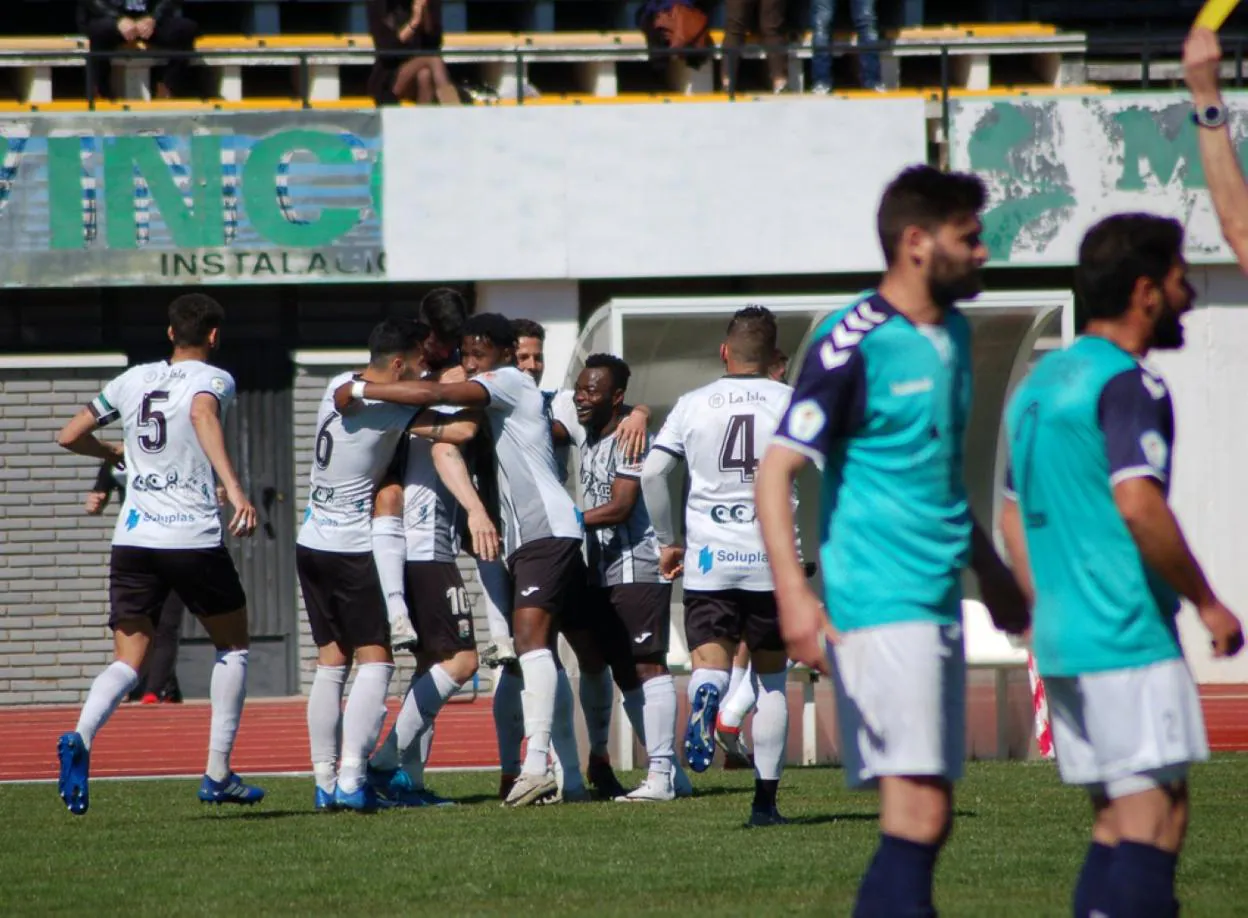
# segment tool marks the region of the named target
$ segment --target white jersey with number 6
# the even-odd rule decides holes
[[[233,400],[236,386],[229,372],[199,361],[187,361],[138,364],[108,383],[89,406],[101,426],[120,419],[123,425],[127,489],[112,541],[116,545],[163,549],[211,548],[222,544],[222,525],[215,490],[214,472],[191,423],[191,406],[196,395],[207,394],[217,399],[222,418]]]
[[[369,400],[358,403],[346,417],[338,413],[334,403],[335,390],[355,377],[348,372],[336,376],[327,386],[318,411],[317,430],[310,479],[311,490],[305,517],[296,541],[307,548],[340,553],[366,553],[372,550],[371,523],[375,489],[392,463],[398,444],[418,410],[409,406]]]
[[[681,397],[673,407],[652,447],[687,461],[689,484],[685,521],[684,585],[687,590],[704,591],[736,589],[768,592],[774,587],[755,512],[754,487],[756,469],[790,400],[791,387],[764,377],[726,376]]]

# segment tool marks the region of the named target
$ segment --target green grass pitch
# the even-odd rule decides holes
[[[874,797],[845,791],[842,773],[833,769],[790,769],[785,776],[779,801],[792,826],[753,830],[743,828],[752,786],[750,775],[714,770],[696,778],[698,798],[654,806],[605,803],[506,811],[495,801],[496,773],[432,774],[431,788],[464,801],[454,809],[385,811],[372,815],[312,813],[312,779],[272,778],[260,782],[269,795],[258,808],[210,808],[197,803],[195,781],[95,781],[89,815],[79,819],[67,814],[51,784],[0,786],[0,824],[4,825],[0,915],[215,915],[495,915],[688,916],[847,915],[877,834]],[[937,907],[947,916],[1068,916],[1069,894],[1086,845],[1088,810],[1080,792],[1061,786],[1049,763],[973,763],[958,789],[956,830],[937,870]],[[1248,755],[1221,755],[1194,773],[1192,824],[1178,882],[1185,918],[1248,914]]]

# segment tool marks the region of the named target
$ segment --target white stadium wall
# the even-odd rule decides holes
[[[833,100],[815,107],[797,99],[765,103],[593,106],[527,106],[512,108],[387,109],[384,114],[384,236],[390,280],[437,280],[451,277],[496,280],[827,274],[873,270],[882,265],[872,227],[879,196],[886,183],[904,166],[928,160],[924,103],[921,99]]]
[[[1154,354],[1148,359],[1167,379],[1175,406],[1177,430],[1171,498],[1195,555],[1202,561],[1214,589],[1242,619],[1248,616],[1248,486],[1245,482],[1245,463],[1248,456],[1248,425],[1243,402],[1248,391],[1248,279],[1235,266],[1199,268],[1192,273],[1199,295],[1198,309],[1186,319],[1187,346],[1180,352]],[[1227,661],[1213,660],[1207,635],[1191,609],[1185,609],[1179,620],[1185,651],[1199,682],[1248,683],[1248,655]]]

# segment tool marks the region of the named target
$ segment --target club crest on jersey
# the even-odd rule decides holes
[[[849,360],[853,349],[861,342],[866,333],[886,321],[889,315],[871,307],[869,301],[864,300],[853,310],[845,314],[833,328],[828,337],[820,347],[820,360],[826,370],[831,370],[843,365]]]
[[[214,377],[210,383],[210,388],[216,393],[220,395],[225,394],[227,387],[226,381],[221,377]]]
[[[1168,458],[1168,447],[1164,439],[1157,431],[1149,430],[1142,434],[1140,438],[1141,449],[1150,467],[1156,472],[1164,475]]]
[[[720,393],[713,393],[708,400],[709,406],[713,409],[717,409],[722,407],[725,402],[724,396]]]
[[[826,423],[826,415],[814,400],[808,399],[797,403],[790,408],[787,424],[788,434],[795,439],[802,442],[809,442],[815,439],[822,431]]]

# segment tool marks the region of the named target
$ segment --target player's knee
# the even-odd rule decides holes
[[[635,670],[638,680],[643,683],[664,675],[668,675],[669,671],[663,654],[656,654],[637,659],[635,665]]]
[[[708,669],[729,670],[735,649],[735,644],[726,640],[708,642],[700,645],[692,650],[691,657],[693,668],[698,669]]]
[[[549,635],[549,617],[539,610],[523,609],[517,611],[514,618],[513,633],[517,653],[522,654],[547,648]]]
[[[238,650],[248,650],[250,645],[247,608],[245,606],[225,614],[201,617],[200,620],[217,650],[221,651]]]
[[[454,681],[462,685],[472,679],[479,669],[479,659],[475,650],[464,650],[458,652],[441,664],[443,668]]]
[[[401,517],[403,509],[403,488],[398,482],[387,482],[377,489],[374,504],[374,517],[388,516]]]
[[[393,663],[393,654],[390,647],[383,645],[365,645],[356,648],[354,656],[358,664],[383,663]]]
[[[761,649],[754,652],[752,658],[755,671],[761,675],[779,673],[785,671],[787,664],[787,658],[784,651]]]

